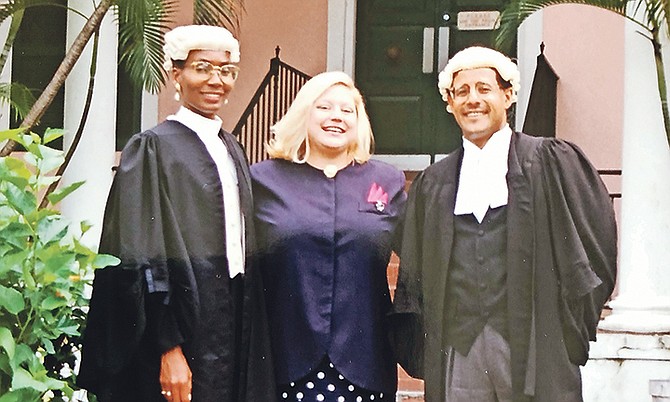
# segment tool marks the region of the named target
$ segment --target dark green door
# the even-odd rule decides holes
[[[445,106],[437,90],[437,76],[451,55],[465,47],[475,44],[492,46],[495,32],[487,26],[493,15],[503,7],[505,0],[358,0],[357,11],[356,81],[366,100],[372,123],[376,143],[375,150],[376,154],[445,154],[460,145],[460,132],[452,116],[445,111]]]

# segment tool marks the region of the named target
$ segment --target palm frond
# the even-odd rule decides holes
[[[25,5],[23,0],[8,0],[7,2],[0,5],[0,23],[4,21],[8,18],[12,16],[16,11],[25,9]]]
[[[35,102],[35,98],[31,90],[24,85],[19,83],[0,83],[0,103],[9,103],[15,118],[17,120],[23,119],[27,114]]]
[[[0,23],[4,21],[11,16],[16,12],[20,10],[24,10],[31,7],[40,6],[58,6],[62,7],[62,4],[56,0],[3,0],[0,5]]]
[[[9,30],[0,54],[0,71],[2,71],[8,58],[9,53],[13,46],[18,32],[20,28],[25,10],[31,7],[44,6],[48,6],[65,7],[62,3],[56,0],[7,0],[0,5],[0,23],[11,17],[11,22]],[[73,11],[78,13],[78,11],[74,10]]]
[[[670,37],[670,27],[667,23],[670,16],[670,0],[661,0],[658,2],[662,3],[662,9],[663,11],[662,20],[666,21],[665,29],[666,35],[669,39]]]
[[[10,52],[13,46],[22,22],[24,13],[24,10],[17,10],[13,15],[4,45],[0,54],[0,71],[3,71],[6,63],[9,57]]]
[[[649,25],[651,31],[661,31],[665,22],[667,22],[668,10],[670,7],[670,2],[667,0],[654,0],[650,1],[645,1],[645,17]],[[668,28],[666,24],[666,33],[668,33]]]
[[[162,67],[163,63],[163,33],[167,31],[171,16],[176,9],[174,0],[118,0],[117,15],[119,26],[120,61],[126,68],[132,81],[137,85],[144,87],[148,92],[157,93],[165,82],[166,76]]]
[[[244,4],[243,0],[194,0],[194,24],[214,25],[223,26],[229,29],[236,35],[238,35],[240,19],[244,9]]]

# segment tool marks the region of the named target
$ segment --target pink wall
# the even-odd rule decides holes
[[[241,60],[240,64],[241,72],[234,90],[231,94],[228,105],[224,106],[219,114],[224,121],[224,128],[230,131],[234,127],[269,68],[270,59],[274,57],[277,44],[281,48],[280,59],[308,74],[313,75],[326,70],[327,36],[327,3],[316,1],[292,0],[273,1],[255,0],[244,0],[245,10],[241,19],[240,31],[236,36],[240,42]],[[159,98],[159,122],[175,111],[178,105],[173,99],[174,93],[173,85],[169,83]],[[192,23],[192,12],[179,17],[178,25]],[[190,9],[193,0],[179,0],[184,9]]]
[[[224,120],[224,127],[231,131],[269,68],[270,59],[275,56],[275,47],[279,46],[281,50],[280,56],[281,60],[310,75],[314,75],[325,70],[326,66],[327,36],[327,3],[322,1],[288,0],[275,1],[259,0],[245,0],[246,13],[242,17],[241,31],[239,35],[241,50],[241,72],[235,90],[231,95],[229,104],[222,111],[221,116]]]
[[[614,13],[589,6],[575,5],[560,5],[546,8],[544,12],[543,39],[546,46],[545,53],[560,78],[558,82],[557,123],[557,136],[574,142],[582,148],[597,168],[619,168],[621,164],[621,150],[623,127],[624,33],[624,19]]]
[[[624,102],[624,18],[611,12],[593,7],[580,5],[561,5],[546,8],[544,12],[543,39],[546,45],[545,54],[559,76],[557,100],[557,136],[575,143],[582,148],[597,169],[621,169]],[[621,176],[601,176],[610,193],[621,193]],[[621,209],[621,200],[617,198],[614,202],[615,213],[620,217]]]

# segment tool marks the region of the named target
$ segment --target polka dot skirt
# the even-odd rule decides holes
[[[333,364],[326,358],[316,369],[303,378],[295,382],[288,384],[278,384],[279,402],[368,402],[372,401],[377,402],[395,402],[395,396],[391,393],[372,391],[354,385],[335,369]]]

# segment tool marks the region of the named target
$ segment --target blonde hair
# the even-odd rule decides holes
[[[307,124],[313,104],[325,91],[336,85],[342,85],[349,89],[353,94],[357,115],[357,142],[348,150],[356,162],[363,163],[370,159],[374,141],[371,127],[362,96],[350,76],[343,72],[335,71],[318,74],[305,83],[298,93],[285,115],[270,129],[273,136],[266,145],[267,151],[271,158],[283,159],[298,163],[305,163],[310,153]]]

